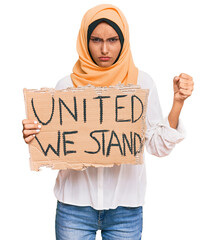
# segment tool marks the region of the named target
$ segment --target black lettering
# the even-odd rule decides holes
[[[111,134],[110,140],[107,148],[107,152],[106,156],[109,156],[110,155],[110,151],[112,146],[118,146],[122,156],[123,154],[122,149],[120,143],[120,142],[117,135],[114,130],[113,130]],[[113,137],[114,135],[117,141],[117,143],[112,143]]]
[[[64,135],[74,134],[79,132],[77,131],[71,131],[67,132],[63,132],[63,141],[64,153],[65,157],[66,155],[72,153],[76,153],[76,151],[74,150],[68,150],[67,152],[66,145],[67,144],[75,144],[73,143],[75,142],[66,140],[66,136]]]
[[[129,141],[127,138],[126,134],[122,133],[123,147],[123,153],[125,157],[126,155],[126,147],[125,146],[127,142],[127,145],[131,154],[133,154],[133,142],[132,138],[133,140],[132,136],[132,132],[130,132],[130,144]]]
[[[99,96],[92,99],[100,99],[100,103],[99,101],[100,107],[100,124],[102,124],[103,120],[103,99],[106,98],[110,98],[110,96]]]
[[[60,155],[60,131],[58,131],[58,135],[57,146],[57,150],[55,150],[53,146],[50,144],[48,144],[48,146],[46,150],[45,151],[41,144],[37,136],[35,136],[35,138],[39,145],[42,150],[42,151],[46,157],[50,148],[54,153],[55,154],[58,156]]]
[[[43,125],[45,125],[49,124],[52,119],[54,112],[54,105],[55,101],[53,97],[52,98],[52,109],[50,119],[46,122],[41,121],[41,120],[37,114],[34,106],[34,101],[32,97],[31,102],[31,103],[34,114],[38,121],[39,122]]]
[[[131,98],[131,107],[132,119],[132,123],[133,123],[139,120],[143,113],[143,104],[140,98],[135,95],[132,95]],[[137,98],[140,103],[141,103],[142,109],[140,116],[135,120],[134,119],[134,98]]]
[[[102,152],[104,156],[105,154],[105,139],[104,132],[108,132],[110,130],[101,130],[103,131],[102,134]]]
[[[83,114],[84,124],[86,121],[86,99],[83,99]]]
[[[128,95],[117,95],[115,101],[115,121],[118,122],[129,122],[132,120],[128,119],[118,119],[118,109],[122,109],[126,107],[120,106],[118,106],[118,98],[126,97]]]
[[[95,133],[102,133],[102,139],[103,153],[105,152],[104,147],[105,149],[104,144],[105,146],[104,136],[104,132],[108,132],[110,130],[94,130],[96,131],[92,131],[90,134],[90,137],[94,139],[97,143],[98,144],[98,148],[97,151],[85,151],[87,150],[83,151],[90,154],[95,154],[99,152],[101,148],[100,142],[99,142],[97,138],[92,135]]]
[[[142,144],[141,146],[141,139],[140,135],[135,132],[134,133],[134,156],[138,153],[140,152]],[[139,146],[137,151],[136,145],[137,147],[136,141],[136,137],[138,137],[139,141]]]
[[[60,121],[60,125],[62,125],[62,105],[63,105],[74,119],[76,122],[77,120],[77,109],[76,98],[74,95],[74,113],[71,112],[71,111],[60,97],[59,100],[59,109]]]

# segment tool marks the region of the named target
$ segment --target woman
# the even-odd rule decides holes
[[[149,93],[146,120],[147,129],[145,139],[146,148],[148,152],[159,157],[165,156],[170,153],[174,146],[184,138],[184,132],[179,117],[182,107],[186,98],[191,95],[193,88],[193,79],[188,75],[183,73],[173,78],[174,90],[174,96],[172,108],[167,118],[163,119],[160,105],[155,84],[150,76],[146,73],[137,69],[133,61],[130,49],[128,24],[123,14],[117,7],[107,4],[101,4],[89,10],[83,17],[77,41],[77,50],[80,57],[73,68],[73,73],[69,76],[62,79],[57,83],[56,89],[60,90],[69,87],[83,86],[90,84],[97,86],[106,86],[115,85],[120,82],[125,85],[130,83],[139,85],[144,89],[149,89]],[[135,240],[141,239],[142,229],[142,207],[144,203],[146,184],[145,164],[138,165],[123,164],[119,166],[94,168],[90,167],[83,171],[67,170],[60,170],[57,177],[54,191],[57,199],[56,224],[56,239],[62,240],[65,239],[95,239],[96,230],[101,229],[103,239],[131,239]],[[23,120],[23,136],[27,144],[34,139],[35,134],[39,133],[41,127],[32,120]]]

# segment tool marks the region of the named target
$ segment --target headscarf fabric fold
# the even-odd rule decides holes
[[[73,72],[71,74],[71,78],[74,87],[83,86],[90,84],[94,86],[102,86],[100,87],[115,85],[121,83],[125,85],[130,84],[137,84],[138,70],[133,61],[131,52],[130,48],[129,37],[129,28],[126,19],[120,9],[110,4],[101,4],[93,8],[92,8],[86,12],[82,20],[77,40],[77,50],[79,58],[73,68]],[[117,62],[112,65],[108,67],[101,67],[94,63],[89,53],[88,48],[88,43],[87,39],[88,29],[89,25],[95,21],[103,18],[108,19],[116,23],[121,30],[124,38],[124,42],[123,47],[121,53]]]

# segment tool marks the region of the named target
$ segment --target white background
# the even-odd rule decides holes
[[[143,240],[178,240],[205,239],[216,240],[216,167],[215,144],[215,91],[216,41],[215,24],[216,20],[214,0],[162,0],[123,1],[119,0],[107,1],[94,1],[84,0],[78,1],[52,0],[23,1],[8,0],[0,2],[0,69],[1,91],[0,95],[1,123],[1,137],[0,212],[1,224],[0,239],[9,240],[13,239],[50,240],[55,239],[54,226],[56,203],[53,191],[57,171],[45,168],[38,172],[30,171],[28,148],[22,138],[22,126],[21,122],[25,117],[25,112],[23,94],[23,88],[55,87],[58,80],[65,76],[70,74],[78,56],[76,50],[76,40],[82,17],[89,8],[101,3],[112,3],[120,8],[126,17],[129,24],[131,47],[134,61],[137,67],[151,75],[157,86],[164,116],[168,115],[172,104],[173,93],[172,86],[173,77],[183,72],[189,74],[194,78],[195,88],[192,96],[187,99],[181,114],[181,118],[187,130],[187,138],[175,148],[167,158],[157,158],[146,154],[147,177],[147,185],[146,202],[143,209]],[[101,239],[99,231],[96,239]]]

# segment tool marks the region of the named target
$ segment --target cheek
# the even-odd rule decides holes
[[[119,44],[114,46],[113,45],[112,50],[113,52],[116,56],[117,57],[120,51],[121,47],[121,45]]]
[[[89,49],[92,56],[96,56],[98,51],[98,47],[94,44],[89,44]]]

